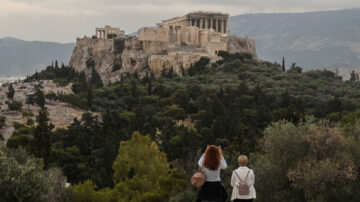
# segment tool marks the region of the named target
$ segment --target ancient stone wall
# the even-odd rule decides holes
[[[138,40],[145,41],[164,41],[168,42],[169,40],[169,29],[167,28],[159,28],[143,27],[138,30]]]
[[[220,13],[194,12],[184,16],[162,21],[156,28],[150,27],[146,27],[138,29],[138,36],[122,36],[111,39],[102,38],[100,39],[91,39],[87,37],[77,40],[69,65],[79,71],[84,71],[89,79],[93,67],[99,73],[105,85],[120,80],[122,74],[129,73],[136,71],[141,75],[144,75],[146,71],[153,71],[156,76],[159,76],[163,68],[169,69],[172,67],[174,71],[180,74],[183,68],[186,69],[202,57],[208,57],[212,62],[218,59],[217,53],[221,50],[232,52],[247,52],[257,59],[256,49],[254,40],[246,38],[241,38],[234,36],[228,36],[228,30],[227,25],[228,15]]]

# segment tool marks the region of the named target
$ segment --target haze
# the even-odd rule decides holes
[[[195,10],[218,11],[229,13],[231,15],[237,15],[247,13],[299,12],[356,8],[360,7],[360,1],[356,0],[305,0],[301,1],[295,0],[209,0],[184,0],[180,1],[166,0],[56,0],[0,0],[0,38],[7,37],[14,37],[26,40],[53,41],[58,42],[74,42],[76,37],[80,37],[94,34],[94,28],[108,24],[125,30],[127,34],[138,31],[136,30],[143,26],[152,26],[164,19],[182,15]]]

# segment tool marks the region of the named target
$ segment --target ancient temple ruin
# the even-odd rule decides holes
[[[119,28],[116,28],[106,25],[105,28],[96,28],[95,30],[95,34],[96,38],[103,39],[109,39],[116,38],[122,36],[124,36],[125,32]]]
[[[246,52],[251,54],[257,60],[255,41],[251,39],[234,36],[229,36],[228,22],[229,14],[214,12],[192,12],[180,17],[164,20],[155,27],[143,27],[139,29],[136,36],[126,36],[122,30],[108,26],[104,28],[96,28],[96,37],[91,38],[87,37],[77,39],[75,48],[72,55],[69,65],[79,71],[83,71],[89,77],[92,71],[93,66],[98,73],[106,86],[110,82],[115,82],[121,80],[121,75],[137,71],[140,77],[151,72],[156,76],[160,76],[162,71],[171,69],[179,75],[202,57],[210,58],[210,62],[216,62],[219,58],[217,54],[219,51],[240,52]]]
[[[228,19],[229,15],[221,13],[213,12],[193,12],[184,16],[172,18],[173,19],[164,20],[160,23],[155,28],[151,27],[143,27],[138,30],[138,39],[144,41],[162,41],[167,42],[170,44],[178,44],[197,45],[208,50],[207,53],[214,55],[217,50],[211,51],[209,50],[218,47],[222,50],[225,50],[226,48],[221,42],[227,37],[229,33],[228,28]],[[208,47],[212,45],[212,48]]]

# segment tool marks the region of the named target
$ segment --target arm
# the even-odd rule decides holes
[[[236,177],[234,173],[236,171],[233,171],[231,179],[231,185],[233,188],[236,184]]]
[[[222,169],[226,169],[227,168],[227,164],[226,161],[222,155],[222,159],[220,165],[221,170]]]
[[[198,166],[201,167],[204,159],[204,153],[199,160],[198,162]]]
[[[251,170],[249,174],[249,186],[254,185],[255,179],[254,173],[252,169]]]

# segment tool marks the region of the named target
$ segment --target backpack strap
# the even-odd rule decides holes
[[[248,177],[250,170],[251,169],[249,169],[246,176],[245,180],[242,180],[240,176],[238,175],[236,171],[234,171],[234,172],[239,179],[241,183],[246,183],[246,181]]]
[[[240,181],[242,184],[243,182],[243,181],[239,175],[238,175],[236,171],[234,171],[234,172]]]
[[[250,171],[250,169],[249,169],[246,176],[245,181],[245,183],[247,179]]]

